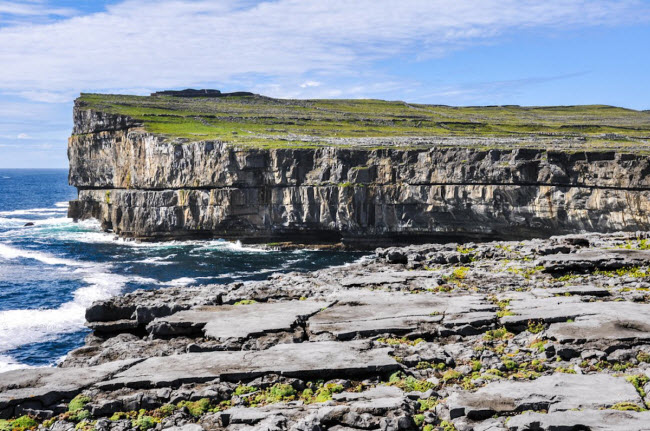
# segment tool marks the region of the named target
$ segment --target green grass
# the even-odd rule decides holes
[[[208,98],[82,94],[78,101],[81,108],[129,116],[141,122],[147,131],[161,135],[175,142],[209,140],[216,140],[241,146],[251,146],[265,148],[313,148],[326,145],[359,146],[365,145],[345,138],[384,137],[510,137],[525,138],[515,145],[543,148],[548,140],[566,140],[568,149],[584,148],[607,149],[646,149],[650,143],[650,113],[602,105],[543,107],[497,106],[485,107],[456,107],[364,99],[354,100],[286,100],[255,96]],[[373,149],[387,148],[391,145],[366,144]],[[413,147],[433,145],[426,141],[412,143]]]

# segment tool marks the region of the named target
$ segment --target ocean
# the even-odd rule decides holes
[[[55,365],[71,350],[82,345],[88,330],[84,326],[84,309],[94,301],[142,288],[146,289],[264,279],[274,272],[313,270],[355,261],[361,257],[360,253],[333,251],[270,251],[223,240],[183,241],[143,243],[118,239],[112,234],[102,232],[97,221],[74,222],[66,217],[67,202],[76,197],[76,190],[67,184],[67,170],[0,170],[0,372],[18,368]]]

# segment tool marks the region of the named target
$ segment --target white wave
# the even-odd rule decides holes
[[[174,263],[167,260],[176,255],[170,255],[168,256],[160,256],[152,257],[140,260],[132,261],[132,263],[147,264],[160,266],[158,265],[170,265]]]
[[[51,340],[61,334],[73,332],[82,329],[85,322],[85,311],[92,303],[121,293],[125,285],[130,282],[137,282],[143,284],[149,283],[156,284],[157,280],[139,277],[130,277],[108,272],[106,265],[98,264],[91,268],[80,268],[75,271],[86,285],[76,290],[73,294],[73,299],[54,309],[27,309],[0,311],[0,352],[9,350],[23,345]]]
[[[0,216],[26,215],[59,215],[67,210],[64,208],[54,208],[36,208],[19,210],[5,211],[0,211]]]
[[[71,259],[60,258],[47,253],[33,250],[22,249],[11,247],[5,244],[0,244],[0,257],[9,260],[22,258],[33,259],[48,265],[84,266],[88,265]]]
[[[195,283],[198,281],[194,278],[186,277],[183,277],[176,279],[163,283],[170,286],[184,286],[190,284]]]
[[[0,373],[1,373],[18,369],[33,368],[33,367],[28,365],[17,362],[8,356],[0,355]]]
[[[42,229],[46,229],[54,227],[64,227],[67,223],[71,223],[71,220],[64,217],[55,217],[44,219],[8,218],[0,217],[0,227],[15,228],[22,228],[27,222],[35,224],[29,227],[30,232],[37,231],[42,233]],[[26,230],[24,229],[15,229],[11,231],[4,232],[2,236],[8,236],[23,235]],[[56,213],[51,215],[57,215]]]
[[[67,201],[63,201],[61,202],[57,202],[53,205],[56,207],[61,208],[65,208],[67,209],[69,205],[69,202]]]
[[[222,240],[198,241],[194,241],[188,242],[192,245],[199,246],[193,251],[212,250],[220,250],[220,249],[240,252],[255,253],[268,253],[273,251],[265,248],[260,248],[252,246],[245,246],[239,241],[234,242]]]
[[[34,220],[27,219],[11,218],[0,217],[0,227],[19,227],[24,225],[25,223],[30,222],[34,222]]]

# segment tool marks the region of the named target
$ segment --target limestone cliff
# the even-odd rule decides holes
[[[563,137],[559,145],[556,138],[481,137],[459,136],[372,138],[327,139],[318,145],[255,145],[224,139],[172,139],[147,127],[147,120],[91,105],[81,99],[75,104],[73,136],[69,139],[70,183],[79,189],[79,199],[70,203],[69,215],[75,219],[98,218],[104,228],[126,238],[155,239],[217,237],[264,241],[303,240],[367,242],[436,240],[446,238],[517,238],[586,231],[650,230],[650,162],[645,152],[638,149],[601,147],[591,148],[573,136]]]

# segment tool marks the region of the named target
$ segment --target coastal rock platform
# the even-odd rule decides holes
[[[251,431],[256,430],[384,430],[462,431],[537,430],[649,430],[650,424],[650,233],[649,232],[571,235],[515,242],[427,244],[380,249],[352,264],[314,272],[275,274],[263,281],[140,291],[94,303],[85,314],[91,331],[85,346],[69,353],[59,367],[26,369],[0,374],[0,430],[29,419],[39,428],[60,431],[76,429],[111,431],[162,429]]]

